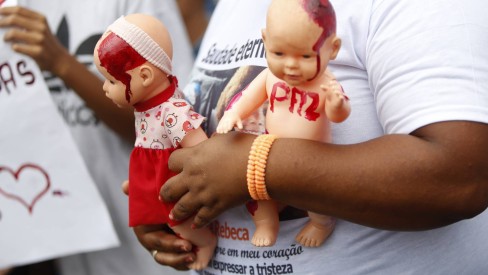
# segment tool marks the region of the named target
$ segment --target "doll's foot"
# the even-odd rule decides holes
[[[258,232],[256,232],[253,236],[252,241],[251,241],[253,245],[260,247],[262,247],[271,246],[275,244],[276,240],[276,236],[268,236],[270,235],[261,234]]]
[[[202,270],[206,268],[208,264],[208,262],[202,262],[198,260],[198,257],[197,260],[191,264],[187,266],[189,267],[187,268],[189,268],[193,270]]]
[[[214,254],[214,252],[216,244],[216,238],[215,240],[215,245],[206,246],[202,248],[198,247],[196,250],[196,258],[194,262],[188,265],[188,268],[195,270],[201,270],[207,267],[209,262]]]
[[[200,260],[200,259],[197,255],[197,259],[192,263],[188,265],[188,268],[195,270],[202,270],[207,267],[208,263],[210,259],[206,260]]]
[[[333,231],[335,227],[335,218],[331,222],[325,225],[313,223],[314,222],[308,222],[302,230],[297,234],[296,239],[297,242],[306,247],[317,247],[323,244],[323,243],[330,235]]]
[[[256,225],[256,230],[253,236],[251,241],[253,245],[260,247],[262,247],[271,246],[275,244],[277,237],[277,233],[279,228],[279,224],[269,223],[261,223]]]

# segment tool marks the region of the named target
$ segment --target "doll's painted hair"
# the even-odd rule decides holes
[[[113,33],[111,31],[98,46],[98,54],[100,62],[100,65],[106,69],[108,73],[121,82],[126,86],[125,95],[127,102],[130,102],[131,94],[130,88],[131,76],[126,72],[137,67],[145,63],[147,60],[143,57],[124,40]]]
[[[131,77],[126,72],[148,62],[155,66],[168,75],[172,75],[172,66],[171,59],[162,47],[151,38],[150,35],[136,25],[126,20],[124,16],[122,16],[108,27],[108,34],[101,43],[98,49],[98,53],[100,61],[100,65],[106,69],[109,74],[126,85],[126,100],[130,102],[131,93],[130,88]]]
[[[336,32],[336,19],[335,12],[332,6],[328,0],[302,0],[302,5],[306,13],[308,14],[312,21],[316,23],[323,30],[320,36],[317,41],[313,47],[313,51],[318,51],[322,46],[325,41],[328,37]]]
[[[322,30],[322,32],[312,48],[313,51],[317,52],[317,69],[316,73],[309,81],[315,79],[318,75],[320,71],[321,64],[321,60],[319,52],[328,37],[336,33],[336,19],[335,12],[331,4],[328,0],[301,0],[301,4],[304,10],[308,15],[313,22],[319,26]]]

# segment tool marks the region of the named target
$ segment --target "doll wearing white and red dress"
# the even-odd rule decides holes
[[[133,14],[118,19],[111,25],[97,43],[94,53],[94,60],[98,69],[105,78],[103,89],[107,97],[120,107],[135,107],[136,138],[135,146],[130,158],[129,177],[129,226],[156,224],[166,224],[181,237],[190,241],[195,246],[196,260],[187,267],[199,270],[206,267],[213,254],[216,244],[216,237],[208,228],[198,229],[191,229],[192,219],[176,221],[170,219],[169,214],[175,203],[163,202],[158,194],[165,181],[176,174],[168,169],[168,160],[172,152],[181,147],[191,147],[208,138],[200,126],[205,118],[193,111],[192,106],[183,99],[181,91],[177,88],[177,79],[172,75],[171,68],[172,45],[170,37],[164,25],[153,17],[141,14]],[[152,255],[156,258],[158,252],[153,250]]]
[[[129,225],[134,226],[144,224],[157,224],[168,223],[173,226],[180,223],[167,218],[174,204],[168,202],[162,203],[159,199],[159,190],[167,179],[176,173],[169,170],[167,164],[170,154],[179,147],[181,142],[188,132],[199,128],[205,118],[192,110],[192,106],[182,98],[181,94],[177,88],[176,78],[171,77],[171,85],[164,91],[158,95],[142,103],[135,104],[135,116],[136,136],[135,147],[131,155],[129,173],[129,195],[130,214]]]

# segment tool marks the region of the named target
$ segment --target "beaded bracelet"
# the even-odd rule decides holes
[[[267,160],[271,146],[278,137],[274,135],[266,134],[264,135],[258,135],[253,142],[249,155],[247,170],[247,182],[248,190],[251,196],[255,200],[269,200],[271,199],[267,192],[265,180],[265,173],[267,162]]]

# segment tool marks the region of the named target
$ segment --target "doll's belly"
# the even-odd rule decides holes
[[[274,114],[270,115],[268,111],[266,122],[266,129],[270,134],[274,134],[280,137],[299,138],[314,140],[325,142],[331,142],[330,123],[325,119],[319,118],[313,122],[296,115],[278,114]]]

